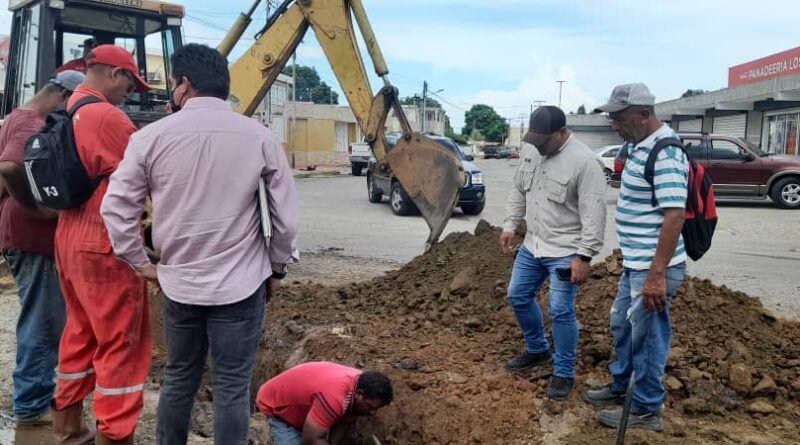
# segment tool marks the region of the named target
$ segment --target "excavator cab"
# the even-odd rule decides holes
[[[13,13],[4,93],[0,107],[0,119],[29,99],[52,77],[59,66],[84,56],[84,44],[91,39],[98,44],[113,44],[126,48],[133,54],[142,75],[153,88],[149,93],[132,93],[122,107],[139,124],[150,122],[164,115],[169,101],[169,60],[174,51],[182,46],[181,24],[184,13],[184,6],[149,0],[9,0],[9,9]]]

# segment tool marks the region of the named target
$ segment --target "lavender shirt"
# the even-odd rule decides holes
[[[146,198],[150,194],[153,205],[153,244],[160,261],[157,266],[159,283],[167,297],[180,303],[198,305],[223,305],[238,302],[253,294],[273,270],[282,271],[286,265],[297,260],[297,196],[292,173],[280,144],[272,132],[255,120],[236,114],[226,102],[215,98],[191,98],[181,111],[149,125],[132,136],[122,161],[113,175],[100,209],[115,253],[137,268],[148,264],[140,229],[140,218]],[[267,185],[273,225],[273,237],[268,247],[261,233],[257,198],[259,178],[264,178]]]

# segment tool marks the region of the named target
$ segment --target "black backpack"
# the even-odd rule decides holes
[[[655,164],[658,153],[667,146],[674,146],[680,148],[685,154],[689,162],[689,171],[686,210],[686,217],[682,231],[686,253],[691,259],[698,261],[710,248],[718,219],[716,210],[713,183],[702,165],[694,161],[678,138],[666,138],[658,141],[651,151],[647,160],[644,172],[645,180],[653,187],[652,198],[652,207],[657,207],[654,183]]]
[[[80,99],[68,110],[60,109],[49,114],[44,127],[27,141],[24,153],[24,164],[29,187],[33,197],[40,205],[53,209],[66,209],[80,206],[90,198],[100,181],[100,178],[90,178],[78,155],[72,123],[72,118],[79,108],[88,104],[102,102],[94,96],[87,96]]]

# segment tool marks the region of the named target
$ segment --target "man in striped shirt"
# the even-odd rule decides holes
[[[613,127],[627,143],[628,155],[624,170],[616,211],[617,231],[623,255],[623,271],[610,317],[611,330],[615,340],[616,359],[609,367],[614,380],[604,388],[588,390],[583,396],[586,401],[599,407],[622,403],[632,372],[635,376],[632,406],[628,426],[663,431],[661,408],[664,398],[663,377],[672,333],[669,312],[670,300],[685,277],[686,257],[681,231],[684,223],[688,181],[688,160],[683,150],[675,146],[668,146],[658,153],[655,162],[653,185],[647,182],[644,173],[647,160],[653,147],[660,139],[676,137],[675,132],[657,118],[654,111],[655,98],[643,83],[617,86],[613,91],[609,102],[595,111],[608,113]],[[622,409],[602,410],[598,415],[599,422],[605,426],[617,427],[622,417]]]

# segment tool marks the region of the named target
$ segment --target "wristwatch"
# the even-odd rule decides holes
[[[592,257],[584,255],[578,254],[577,257],[583,261],[589,263],[592,261]]]
[[[283,265],[279,270],[275,270],[273,267],[272,274],[270,277],[279,280],[285,278],[288,272],[288,265]]]

